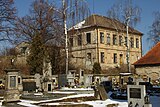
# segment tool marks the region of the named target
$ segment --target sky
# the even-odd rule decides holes
[[[147,34],[149,31],[152,24],[154,20],[154,17],[153,12],[158,11],[160,11],[160,0],[133,0],[133,3],[140,7],[142,10],[141,15],[141,19],[140,24],[139,22],[135,28],[144,34],[142,40],[142,48],[143,54],[150,50],[151,46],[152,45],[148,42],[147,41]],[[106,14],[107,10],[111,8],[111,6],[120,0],[85,0],[87,3],[89,7],[92,14],[97,14],[101,15],[106,16]],[[29,10],[31,3],[34,1],[32,0],[15,0],[15,5],[18,11],[18,15],[21,16],[25,16],[28,12],[28,8]],[[54,0],[57,2],[61,2],[61,0]]]

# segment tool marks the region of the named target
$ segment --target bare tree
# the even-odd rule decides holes
[[[5,48],[0,52],[0,56],[16,56],[18,53],[17,54],[16,49],[11,47],[12,48],[7,47],[3,47]]]
[[[18,40],[22,41],[26,41],[30,42],[37,34],[42,36],[43,42],[43,43],[47,43],[48,42],[52,39],[61,39],[61,37],[60,36],[64,33],[61,33],[62,29],[62,23],[61,14],[60,14],[56,11],[55,10],[56,7],[52,4],[47,4],[49,3],[44,0],[35,0],[32,4],[32,6],[29,11],[30,12],[29,15],[23,16],[25,17],[19,18],[18,17],[17,22],[15,26],[16,33],[18,37]]]
[[[12,25],[16,17],[16,8],[12,5],[14,4],[13,0],[0,0],[0,9],[1,7],[0,12],[0,41],[9,40],[12,38],[11,35],[10,35],[13,30],[12,27]]]
[[[160,40],[160,11],[156,11],[158,12],[154,12],[154,20],[151,26],[150,27],[150,31],[148,32],[148,36],[147,40],[153,43],[151,44],[153,45],[157,44]]]
[[[68,0],[67,4],[66,2],[66,6],[67,12],[66,10],[67,17],[68,27],[72,27],[73,26],[77,23],[83,20],[90,15],[90,11],[87,3],[85,0]]]
[[[24,41],[29,43],[30,45],[30,53],[28,57],[27,61],[30,66],[31,74],[39,73],[42,74],[43,64],[44,59],[47,57],[46,46],[47,44],[52,43],[55,45],[59,46],[64,43],[63,42],[64,40],[62,39],[63,35],[63,25],[62,16],[57,10],[57,9],[54,4],[49,4],[48,1],[44,0],[36,0],[32,3],[29,13],[30,11],[29,15],[23,16],[25,17],[19,18],[18,17],[17,22],[15,25],[15,29],[17,37],[18,42],[20,42]]]
[[[75,23],[75,22],[79,22],[80,20],[84,19],[86,14],[88,13],[88,9],[86,8],[89,6],[85,6],[84,0],[62,0],[62,7],[63,19],[64,31],[65,39],[65,43],[66,59],[66,74],[68,74],[69,62],[69,52],[68,41],[67,26],[67,24],[69,28],[70,27],[76,24]]]
[[[107,12],[107,16],[111,18],[115,19],[123,23],[126,23],[126,21],[129,17],[130,18],[130,22],[129,25],[132,26],[137,24],[140,20],[141,9],[137,6],[133,5],[132,0],[120,0],[122,1],[118,2],[111,7]]]
[[[126,41],[127,45],[126,43],[127,48],[126,53],[127,51],[126,60],[128,67],[128,72],[131,72],[130,61],[130,57],[129,42],[129,26],[132,26],[137,24],[140,20],[141,9],[137,6],[135,6],[132,4],[132,0],[124,0],[124,1],[122,0],[122,1],[118,3],[113,5],[110,10],[109,9],[107,13],[108,17],[109,17],[119,21],[125,24],[126,26],[126,31],[127,43]],[[115,23],[114,22],[113,25],[115,26],[115,30],[117,27]],[[119,30],[121,30],[120,28]]]

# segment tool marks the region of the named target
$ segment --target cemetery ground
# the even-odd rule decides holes
[[[8,103],[7,105],[3,106],[2,106],[3,94],[3,90],[1,90],[1,96],[0,98],[1,102],[0,106],[4,107],[11,107],[9,106],[16,107],[46,107],[44,106],[49,107],[128,107],[128,105],[127,100],[112,99],[110,96],[112,93],[113,92],[110,92],[106,95],[109,96],[108,99],[104,100],[101,100],[95,99],[93,89],[89,88],[63,88],[61,89],[52,91],[54,92],[42,93],[25,93],[21,94],[21,97],[20,102]],[[160,103],[160,95],[156,94],[151,94],[150,97],[150,101],[152,105],[152,107],[160,107],[159,105]]]

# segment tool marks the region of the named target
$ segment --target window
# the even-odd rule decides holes
[[[57,82],[55,81],[57,80],[53,79],[53,83]]]
[[[87,53],[87,61],[91,61],[91,53]]]
[[[120,54],[120,65],[123,64],[123,54]]]
[[[101,63],[104,63],[104,52],[101,52]]]
[[[140,39],[136,38],[136,48],[139,48],[139,40]]]
[[[18,78],[18,84],[22,83],[21,82],[21,78],[19,76]]]
[[[110,34],[107,34],[107,44],[110,45]]]
[[[134,48],[134,38],[131,38],[131,48]]]
[[[24,54],[25,54],[27,47],[21,47],[21,53]]]
[[[91,33],[88,33],[87,32],[86,37],[87,44],[91,44]]]
[[[119,46],[122,46],[123,41],[122,36],[119,36]]]
[[[70,44],[70,46],[73,46],[73,38],[69,38]]]
[[[104,33],[100,32],[100,43],[104,43]]]
[[[82,44],[82,35],[78,35],[78,46],[81,46]]]
[[[125,37],[125,45],[127,48],[127,37]]]
[[[116,35],[113,35],[113,45],[117,45],[117,39]]]
[[[81,76],[84,76],[84,71],[81,71]]]
[[[114,55],[113,62],[116,63],[117,63],[117,54],[115,52]]]

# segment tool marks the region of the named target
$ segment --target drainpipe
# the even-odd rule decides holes
[[[97,35],[97,61],[99,64],[99,44],[98,41],[99,43],[98,38],[98,27],[96,25]]]

